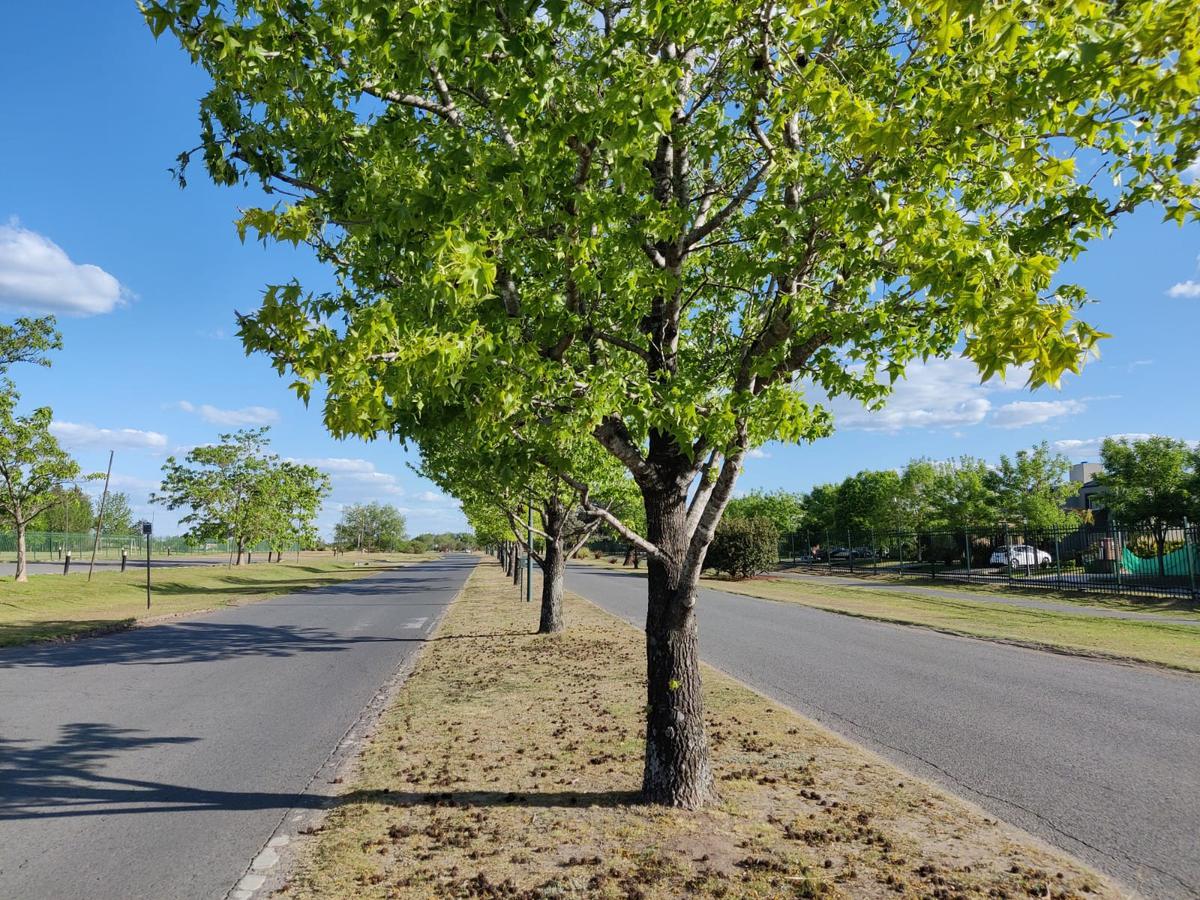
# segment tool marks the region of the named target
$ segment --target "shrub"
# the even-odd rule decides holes
[[[708,549],[705,565],[720,572],[725,572],[734,578],[741,579],[775,568],[778,563],[779,533],[775,524],[769,518],[756,517],[752,518],[731,518],[721,522]]]
[[[575,557],[577,559],[587,559],[591,557],[591,553],[586,547],[582,547],[576,552]]]

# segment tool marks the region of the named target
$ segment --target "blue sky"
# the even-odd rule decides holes
[[[324,275],[306,251],[239,243],[232,223],[239,207],[255,203],[254,191],[214,188],[197,165],[186,191],[178,189],[167,172],[178,152],[197,143],[196,105],[206,82],[171,40],[153,41],[133,2],[66,0],[54,5],[8,4],[0,39],[0,302],[0,318],[10,319],[24,306],[58,312],[66,347],[48,371],[24,367],[14,371],[25,406],[52,405],[60,438],[90,470],[102,469],[110,447],[116,450],[115,483],[146,513],[153,512],[159,534],[174,529],[172,513],[144,506],[165,457],[240,426],[270,424],[278,453],[316,462],[333,475],[334,493],[321,520],[326,529],[337,519],[339,504],[376,499],[405,508],[411,533],[464,527],[455,504],[405,467],[411,456],[396,444],[333,440],[323,430],[318,409],[304,409],[262,357],[246,357],[234,335],[234,309],[253,310],[264,285],[297,277],[310,286],[320,286]],[[804,489],[867,468],[898,467],[914,456],[978,455],[989,459],[1045,439],[1076,461],[1096,458],[1096,444],[1104,435],[1159,433],[1200,440],[1200,408],[1194,388],[1200,317],[1200,227],[1161,224],[1154,209],[1125,220],[1115,238],[1095,246],[1066,273],[1097,297],[1086,318],[1114,336],[1082,376],[1032,394],[1019,384],[981,386],[969,364],[953,360],[915,368],[883,413],[867,413],[852,404],[836,404],[838,434],[811,446],[766,446],[749,461],[739,487]]]

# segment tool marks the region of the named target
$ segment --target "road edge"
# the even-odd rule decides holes
[[[282,886],[294,870],[296,862],[340,794],[339,785],[352,776],[360,758],[362,749],[374,734],[383,715],[390,707],[423,655],[426,647],[440,632],[445,616],[458,601],[482,559],[480,555],[474,553],[475,561],[462,585],[442,610],[425,638],[416,649],[398,665],[372,696],[297,797],[318,798],[321,802],[309,808],[291,807],[284,811],[274,829],[250,860],[240,877],[223,896],[225,900],[259,900],[270,896]]]

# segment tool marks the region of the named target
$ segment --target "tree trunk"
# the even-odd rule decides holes
[[[705,729],[698,655],[698,629],[695,615],[696,585],[695,575],[682,579],[658,558],[649,558],[648,563],[648,600],[646,626],[647,666],[647,724],[642,795],[649,802],[691,809],[700,808],[716,796]],[[683,561],[687,547],[687,485],[668,487],[660,492],[643,491],[650,542],[675,559]]]
[[[236,546],[236,560],[235,565],[241,566],[242,560],[244,549],[244,543],[239,539]]]
[[[28,582],[26,555],[26,526],[24,522],[19,522],[16,526],[16,549],[17,555],[15,577],[16,582]]]
[[[538,634],[558,633],[565,630],[562,607],[565,561],[561,535],[566,511],[553,499],[546,507],[543,513],[544,529],[548,536],[541,567],[543,573],[540,618]]]

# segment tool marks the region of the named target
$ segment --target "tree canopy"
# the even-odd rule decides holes
[[[0,446],[0,515],[14,526],[17,538],[17,561],[15,575],[17,581],[26,581],[25,536],[29,523],[61,500],[63,484],[81,478],[80,466],[60,445],[50,430],[52,412],[49,407],[39,407],[27,415],[17,414],[16,407],[19,397],[11,383],[0,378]],[[90,517],[90,503],[86,509]],[[87,521],[79,523],[86,528]]]
[[[161,490],[150,499],[171,509],[189,509],[179,522],[189,527],[188,537],[197,540],[233,540],[239,565],[245,550],[262,540],[270,541],[275,550],[288,540],[298,540],[310,533],[322,499],[329,491],[328,478],[313,467],[291,463],[268,452],[268,427],[220,435],[217,444],[194,447],[180,462],[173,455],[164,463]]]
[[[23,362],[49,367],[50,362],[45,353],[62,348],[61,335],[55,327],[55,319],[51,316],[36,318],[20,317],[11,325],[0,323],[0,376],[12,365]]]
[[[406,539],[406,519],[394,505],[371,502],[371,503],[346,505],[342,510],[341,517],[334,530],[334,542],[343,549],[353,548],[358,550],[381,551],[397,550]]]
[[[1057,279],[1058,268],[1135,208],[1152,201],[1178,222],[1197,217],[1199,187],[1181,178],[1200,147],[1200,25],[1193,0],[995,4],[974,1],[752,4],[741,0],[678,4],[427,0],[413,4],[332,0],[316,5],[257,0],[142,0],[153,32],[171,31],[214,84],[200,104],[202,160],[215,182],[259,181],[280,202],[242,214],[241,233],[311,246],[337,277],[336,290],[313,294],[297,283],[273,286],[240,326],[247,349],[266,352],[304,398],[323,379],[325,420],[332,433],[422,439],[451,415],[476,414],[479,430],[506,437],[517,429],[548,463],[561,435],[590,434],[630,471],[644,497],[646,534],[609,522],[649,555],[647,798],[692,807],[711,797],[693,615],[698,572],[748,450],[766,440],[812,440],[830,431],[829,413],[804,398],[804,384],[877,403],[912,360],[963,353],[988,377],[1024,364],[1035,386],[1079,369],[1102,335],[1075,316],[1087,292]]]

